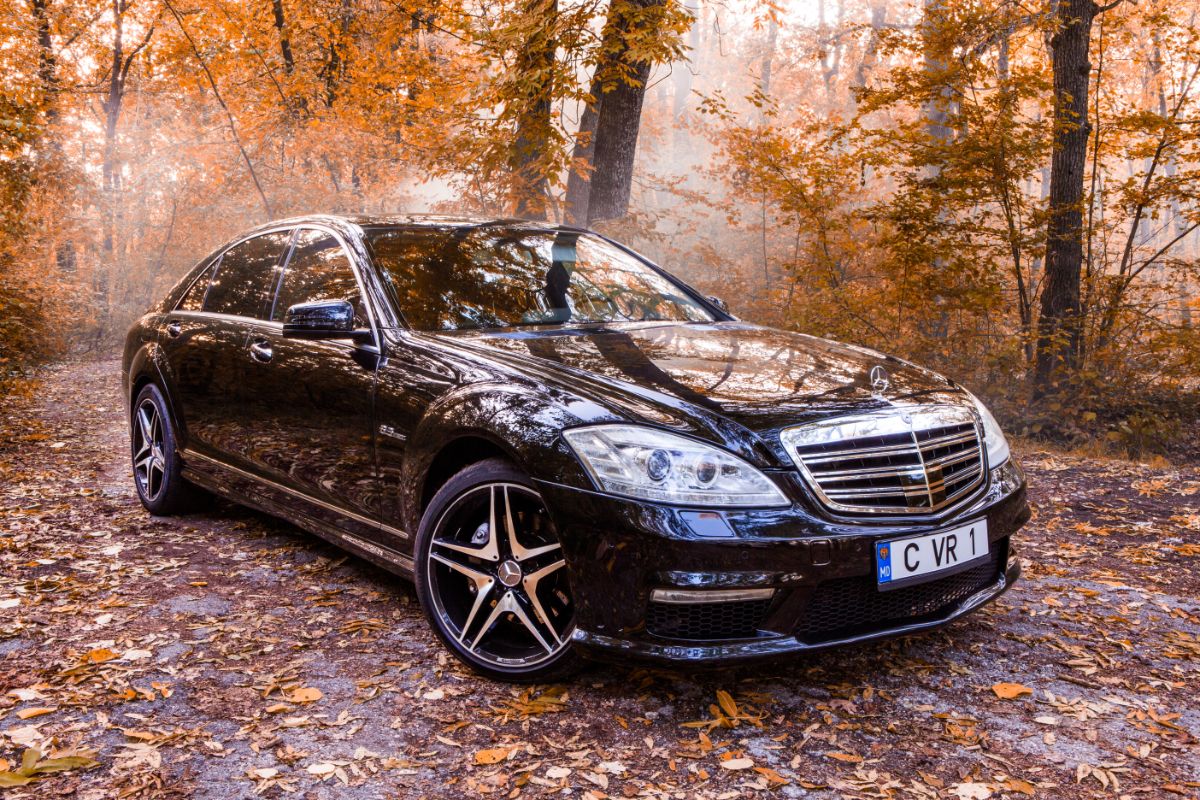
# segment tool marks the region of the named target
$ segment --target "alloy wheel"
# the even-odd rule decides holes
[[[162,418],[158,409],[152,398],[147,397],[138,407],[135,413],[134,427],[134,474],[139,487],[146,499],[152,502],[162,493],[166,474],[165,437]]]
[[[553,659],[568,647],[575,614],[562,549],[540,496],[529,488],[515,483],[499,482],[479,485],[462,494],[445,510],[432,535],[427,555],[427,571],[434,608],[448,633],[470,656],[498,669],[530,669]]]

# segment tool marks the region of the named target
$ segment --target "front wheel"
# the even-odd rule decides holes
[[[471,465],[454,476],[434,495],[422,519],[416,543],[416,582],[419,599],[432,627],[453,653],[474,670],[491,678],[517,682],[536,682],[561,678],[580,663],[569,642],[574,628],[574,605],[561,543],[540,495],[527,477],[506,460],[490,459]]]

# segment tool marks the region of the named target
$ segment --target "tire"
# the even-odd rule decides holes
[[[177,514],[194,509],[205,495],[202,490],[187,481],[181,474],[181,464],[177,450],[175,433],[163,394],[155,384],[147,384],[137,395],[130,412],[131,444],[135,488],[142,504],[151,514],[160,516]]]
[[[519,683],[559,680],[577,670],[582,663],[569,638],[574,629],[574,604],[560,541],[539,494],[528,477],[507,460],[491,458],[469,466],[449,479],[432,498],[420,522],[415,549],[415,573],[418,598],[432,628],[455,656],[479,674],[495,680]]]

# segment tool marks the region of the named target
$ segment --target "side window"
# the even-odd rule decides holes
[[[222,256],[204,303],[204,311],[248,317],[262,317],[264,307],[273,279],[277,275],[275,268],[289,243],[290,231],[280,231],[254,237],[231,248]]]
[[[282,322],[289,307],[301,303],[323,300],[347,300],[354,305],[356,313],[355,327],[366,328],[368,323],[361,295],[350,260],[336,238],[319,230],[305,229],[299,231],[274,304],[271,319]]]
[[[196,279],[178,303],[177,309],[181,311],[201,311],[213,272],[220,263],[219,257],[216,262],[206,267]]]

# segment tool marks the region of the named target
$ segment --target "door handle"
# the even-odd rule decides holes
[[[166,331],[169,337],[176,338],[182,333],[182,324],[178,321],[171,321],[166,327]]]
[[[257,341],[251,344],[249,348],[252,358],[257,361],[263,363],[270,362],[273,356],[273,351],[267,342]]]

